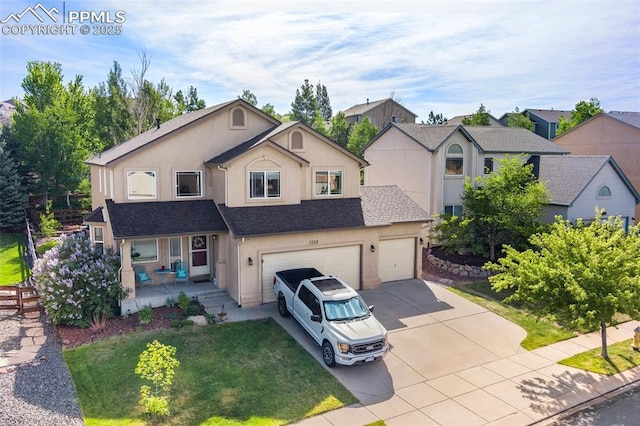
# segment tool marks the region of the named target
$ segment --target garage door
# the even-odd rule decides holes
[[[404,239],[382,240],[379,244],[379,275],[382,282],[414,278],[416,248],[415,247],[415,238],[402,238]]]
[[[262,255],[262,273],[263,303],[272,302],[277,299],[272,290],[274,273],[280,270],[308,267],[313,267],[327,275],[333,275],[340,278],[356,289],[360,289],[360,275],[361,263],[360,246],[348,246],[268,254]]]

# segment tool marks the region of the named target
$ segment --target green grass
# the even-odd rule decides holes
[[[0,286],[13,285],[25,281],[29,276],[30,270],[25,260],[26,247],[25,242],[25,236],[22,234],[6,234],[0,233]]]
[[[47,251],[53,247],[57,244],[58,244],[58,240],[53,239],[53,240],[46,241],[46,242],[36,247],[36,252],[38,256],[42,256]]]
[[[605,375],[612,375],[640,365],[640,352],[632,350],[632,339],[608,345],[609,361],[601,356],[601,347],[596,348],[573,356],[569,358],[559,361],[560,364],[577,368]]]
[[[138,402],[140,386],[145,382],[134,374],[139,355],[153,339],[177,348],[176,358],[180,361],[170,395],[171,416],[162,424],[173,425],[195,424],[210,425],[281,425],[357,402],[356,398],[298,344],[290,335],[272,320],[265,320],[136,333],[112,338],[64,351],[63,355],[71,373],[87,425],[143,425],[146,419]]]
[[[503,303],[502,301],[508,294],[495,292],[491,287],[489,281],[483,281],[456,287],[448,287],[449,290],[501,316],[522,327],[527,333],[527,337],[521,342],[521,346],[527,350],[531,350],[560,341],[575,337],[575,334],[555,324],[539,319],[523,310],[517,308]]]

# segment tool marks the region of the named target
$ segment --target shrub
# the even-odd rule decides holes
[[[100,250],[91,245],[88,235],[80,232],[67,236],[62,236],[58,245],[54,246],[35,262],[32,275],[41,297],[43,305],[52,323],[58,325],[67,325],[84,327],[88,326],[94,312],[102,312],[109,318],[118,312],[118,302],[125,297],[127,293],[118,281],[118,272],[120,265],[119,256],[110,248]]]
[[[195,304],[191,304],[189,305],[188,305],[186,310],[185,311],[185,315],[188,316],[192,316],[201,315],[201,309],[199,305]]]
[[[178,305],[182,310],[186,310],[189,305],[190,302],[188,297],[184,292],[180,292],[179,296],[178,297]]]
[[[165,302],[165,306],[167,307],[171,307],[175,306],[176,302],[172,297],[168,297]]]
[[[172,380],[175,374],[174,369],[179,366],[179,362],[175,357],[177,349],[173,346],[161,344],[159,341],[155,340],[147,345],[147,349],[141,353],[135,372],[143,379],[151,381],[154,385],[154,389],[146,385],[141,386],[140,392],[141,396],[139,404],[145,407],[145,412],[152,416],[169,416],[169,404],[167,394],[172,383]]]
[[[186,319],[181,319],[183,320],[177,319],[178,320],[173,320],[170,325],[174,328],[181,328],[187,326],[191,326],[194,324],[193,321]]]
[[[55,235],[62,227],[59,221],[55,220],[54,214],[52,210],[52,200],[49,200],[47,204],[45,209],[45,213],[40,214],[40,232],[43,236],[47,237],[51,237]]]
[[[138,312],[138,322],[141,324],[147,324],[152,322],[154,318],[154,313],[152,308],[151,305],[148,305]]]

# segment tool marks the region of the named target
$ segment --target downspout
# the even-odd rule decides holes
[[[238,244],[237,247],[237,254],[238,276],[238,306],[242,308],[241,291],[241,263],[240,250],[240,246],[245,242],[245,238],[243,236],[241,240]]]
[[[120,288],[122,288],[122,274],[121,274],[123,267],[121,261],[121,266],[119,267],[118,274],[118,279],[120,284]],[[124,238],[123,238],[120,244],[120,254],[122,260],[122,258],[123,248],[125,240]],[[121,309],[121,304],[122,300],[119,300],[118,303],[118,304]]]
[[[224,178],[225,194],[225,200],[224,198],[225,205],[228,205],[228,191],[227,172],[228,172],[227,169],[218,165],[217,168],[222,171],[224,172],[225,180]]]

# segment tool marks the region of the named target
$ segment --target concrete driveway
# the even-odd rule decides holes
[[[382,419],[388,425],[526,425],[542,421],[558,413],[640,379],[640,369],[631,370],[610,378],[559,365],[557,361],[599,345],[599,334],[587,335],[529,352],[519,346],[526,334],[522,328],[456,295],[440,285],[420,280],[407,280],[383,284],[379,289],[359,291],[366,303],[375,305],[374,315],[388,328],[391,351],[382,361],[366,365],[328,369],[360,400],[359,404],[334,411],[302,421],[299,425],[363,425]],[[280,318],[273,306],[272,316],[322,364],[320,349],[292,318]],[[639,323],[634,321],[607,332],[610,343],[631,338],[634,329]]]

